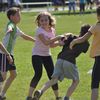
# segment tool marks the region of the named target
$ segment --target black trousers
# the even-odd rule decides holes
[[[32,63],[35,74],[34,72],[34,76],[31,81],[30,86],[34,88],[36,88],[37,85],[41,78],[43,70],[43,64],[44,66],[44,67],[47,73],[48,78],[51,79],[52,73],[53,75],[54,66],[53,61],[51,56],[41,56],[36,55],[32,56]],[[58,84],[56,84],[52,86],[53,90],[58,90]]]
[[[95,57],[95,61],[92,74],[92,79],[91,86],[92,90],[94,88],[99,88],[100,78],[100,56],[96,56],[98,57]]]

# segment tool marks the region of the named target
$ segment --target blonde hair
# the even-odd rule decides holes
[[[40,25],[39,21],[42,16],[48,16],[49,20],[50,24],[49,22],[50,27],[55,27],[56,22],[55,17],[52,16],[51,13],[47,12],[40,12],[37,16],[35,21],[38,26],[40,26]]]

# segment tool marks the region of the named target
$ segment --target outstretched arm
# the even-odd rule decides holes
[[[39,37],[42,42],[46,45],[49,45],[55,42],[56,41],[60,40],[63,36],[64,37],[63,35],[59,35],[53,38],[48,39],[50,38],[46,39],[43,34],[40,34]]]
[[[35,39],[32,37],[23,33],[21,36],[23,39],[30,41],[35,42]]]
[[[50,45],[51,49],[52,48],[59,46],[63,46],[65,44],[63,43],[65,42],[57,41],[51,44]]]
[[[70,49],[72,49],[75,44],[78,44],[83,42],[87,40],[91,37],[92,33],[90,31],[88,32],[83,36],[73,40],[70,44]]]
[[[62,38],[58,41],[55,42],[51,44],[50,45],[51,48],[59,46],[63,46],[65,44],[64,41],[68,39],[71,34],[72,36],[72,33],[65,33]]]

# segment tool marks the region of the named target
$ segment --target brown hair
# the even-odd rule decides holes
[[[82,36],[86,34],[91,26],[89,24],[85,24],[81,26],[80,35],[78,36]]]
[[[54,17],[48,12],[42,12],[38,14],[35,21],[36,22],[38,26],[40,26],[39,21],[42,15],[43,16],[48,16],[49,20],[50,24],[49,22],[50,27],[55,27],[56,21]]]
[[[12,15],[13,17],[16,13],[16,12],[20,11],[20,9],[16,7],[11,7],[13,8],[9,8],[7,11],[7,16],[10,21],[10,16]]]

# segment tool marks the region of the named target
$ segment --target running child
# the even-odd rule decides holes
[[[20,36],[24,39],[30,41],[34,42],[36,40],[30,36],[27,35],[22,32],[17,26],[17,25],[20,21],[21,17],[20,19],[20,9],[15,7],[11,7],[13,8],[9,8],[7,12],[7,16],[9,20],[8,25],[7,23],[6,33],[3,40],[3,44],[4,46],[12,57],[13,61],[11,64],[9,63],[6,55],[1,51],[0,52],[0,68],[1,74],[3,78],[2,82],[4,82],[4,81],[6,78],[8,70],[10,73],[10,75],[7,79],[1,92],[0,96],[0,100],[1,100],[5,99],[5,95],[12,82],[13,82],[17,75],[16,71],[16,67],[14,62],[13,51],[15,43],[17,37]]]

